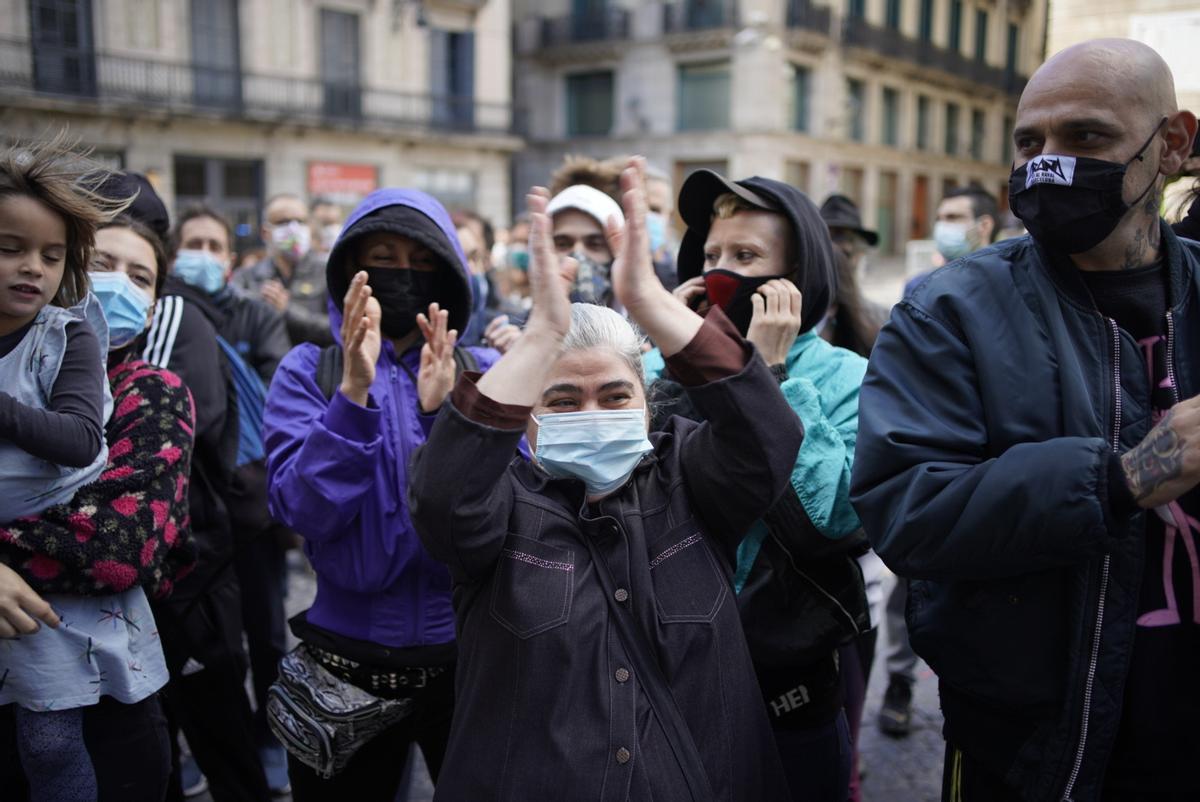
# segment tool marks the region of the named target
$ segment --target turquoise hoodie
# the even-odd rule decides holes
[[[815,528],[826,537],[837,540],[851,534],[862,525],[849,500],[849,487],[858,427],[858,407],[859,391],[868,362],[853,352],[832,346],[812,330],[798,337],[787,355],[786,366],[789,378],[779,386],[804,426],[804,438],[791,475],[791,486]],[[740,592],[767,533],[765,523],[757,521],[739,547],[734,589]],[[665,367],[661,353],[656,349],[644,355],[644,368],[647,387],[661,377]]]

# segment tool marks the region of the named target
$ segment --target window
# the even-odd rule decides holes
[[[884,87],[882,95],[882,115],[883,119],[882,138],[882,144],[894,147],[899,145],[899,108],[900,98],[898,90],[888,87]]]
[[[1019,37],[1019,30],[1017,25],[1013,23],[1009,23],[1007,27],[1006,52],[1005,67],[1006,73],[1010,76],[1015,75],[1017,68],[1018,49]]]
[[[474,93],[475,52],[473,31],[451,31],[430,29],[431,84],[434,123],[439,126],[457,129],[471,129],[474,125]]]
[[[985,114],[981,109],[972,109],[971,126],[971,140],[970,149],[972,158],[978,161],[982,161],[984,148],[986,127],[985,122]]]
[[[38,91],[76,95],[94,95],[96,91],[95,57],[92,30],[92,8],[90,0],[30,0],[31,49],[33,58],[34,84]]]
[[[730,112],[730,71],[728,62],[714,62],[710,63],[681,65],[678,69],[678,88],[677,129],[681,131],[700,130],[723,130],[729,128]]]
[[[885,13],[885,21],[888,28],[898,31],[901,27],[902,8],[901,4],[901,0],[886,0]]]
[[[861,20],[865,18],[865,0],[848,0],[848,16],[853,19]]]
[[[981,64],[986,63],[987,51],[988,12],[983,9],[976,10],[975,29],[975,60]]]
[[[806,193],[809,193],[809,186],[811,178],[811,171],[810,164],[805,161],[788,161],[785,166],[787,183]]]
[[[962,0],[951,0],[949,8],[950,14],[948,32],[948,48],[953,52],[961,52],[961,36],[963,5]]]
[[[930,102],[928,97],[920,94],[917,99],[916,147],[920,150],[928,150],[930,145],[929,141],[930,125]]]
[[[321,71],[325,114],[331,117],[357,117],[361,115],[360,63],[359,54],[359,15],[351,13],[322,9],[320,13]]]
[[[472,171],[441,167],[418,169],[413,181],[415,187],[434,196],[446,206],[452,208],[475,208],[477,200],[476,186],[477,186],[476,174]]]
[[[934,0],[921,0],[919,23],[919,28],[918,32],[920,41],[927,43],[932,42],[933,30]]]
[[[220,107],[239,106],[241,101],[239,38],[237,6],[235,0],[191,0],[191,22],[190,29],[194,95],[197,103]],[[357,26],[357,18],[353,15],[339,15],[348,18]]]
[[[566,80],[567,121],[566,130],[568,136],[598,136],[610,134],[613,122],[613,74],[610,70],[569,75]]]
[[[948,103],[946,107],[946,118],[944,150],[947,155],[954,156],[958,156],[959,128],[959,107],[953,103]]]
[[[1003,120],[1002,153],[1002,164],[1011,165],[1013,161],[1013,141],[1012,136],[1014,124],[1014,118],[1010,115],[1006,115]]]
[[[808,132],[809,128],[810,98],[811,72],[807,67],[795,66],[794,71],[793,98],[793,111],[792,120],[794,130]]]
[[[854,141],[861,142],[865,141],[865,87],[862,81],[854,79],[847,79],[847,110],[849,122],[849,136]]]

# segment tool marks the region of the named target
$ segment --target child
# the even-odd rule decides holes
[[[103,426],[113,406],[106,373],[107,329],[98,301],[88,293],[88,267],[97,226],[122,207],[95,194],[93,182],[104,176],[96,165],[71,152],[58,137],[49,143],[0,152],[0,522],[33,515],[70,500],[78,489],[99,477],[108,459]],[[106,641],[119,626],[136,626],[140,611],[122,609],[122,596],[52,599],[61,620],[59,628],[8,641],[0,647],[0,704],[15,703],[20,757],[36,799],[78,800],[96,799],[96,777],[83,742],[82,709],[106,694],[120,697],[139,681],[116,668],[117,658],[124,667],[126,653],[113,654]]]

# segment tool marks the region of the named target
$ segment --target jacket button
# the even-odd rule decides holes
[[[605,533],[610,536],[617,536],[619,533],[619,527],[615,524],[611,523],[605,526]]]
[[[631,759],[631,753],[626,747],[620,747],[616,753],[616,759],[619,764],[625,764]]]
[[[622,603],[626,602],[629,598],[629,594],[627,590],[623,588],[618,588],[614,593],[614,597],[617,602]]]
[[[616,670],[615,675],[616,680],[620,683],[624,683],[628,681],[631,675],[629,671],[626,668],[622,667]]]

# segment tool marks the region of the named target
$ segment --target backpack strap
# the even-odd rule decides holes
[[[340,345],[334,344],[325,347],[321,350],[317,366],[316,382],[327,402],[331,401],[340,384],[343,371],[344,358],[342,349]]]

